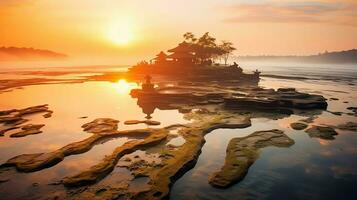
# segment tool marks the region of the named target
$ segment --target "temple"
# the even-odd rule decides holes
[[[223,65],[218,63],[214,63],[215,58],[218,58],[219,56],[226,55],[224,50],[217,46],[204,46],[197,44],[184,41],[174,48],[167,50],[167,53],[162,51],[155,56],[150,62],[143,61],[134,66],[129,69],[129,73],[137,75],[138,74],[148,75],[146,74],[168,76],[175,79],[182,79],[191,81],[224,80],[232,80],[242,82],[258,83],[260,78],[260,71],[255,71],[251,73],[244,73],[242,68],[236,63],[232,65]]]

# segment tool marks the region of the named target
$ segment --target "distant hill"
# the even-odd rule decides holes
[[[335,64],[342,63],[346,63],[344,64],[351,63],[351,64],[356,63],[357,65],[357,49],[354,49],[350,50],[334,52],[329,52],[321,53],[316,55],[304,56],[240,56],[239,59],[243,61],[267,61],[286,62],[292,62],[313,63],[331,63]]]
[[[48,50],[29,48],[8,47],[0,47],[0,61],[13,61],[34,60],[54,60],[63,59],[67,57],[67,55],[55,52]]]

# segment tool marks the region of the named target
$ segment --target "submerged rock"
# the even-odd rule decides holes
[[[315,125],[310,128],[306,130],[310,137],[314,137],[328,140],[332,140],[335,139],[334,135],[338,135],[338,134],[332,127],[324,126],[315,126]]]
[[[161,123],[157,121],[151,120],[128,120],[123,123],[126,125],[133,125],[143,123],[149,125],[160,125]]]
[[[26,125],[22,127],[21,126],[21,131],[16,133],[11,134],[10,137],[24,137],[28,135],[32,135],[42,133],[42,131],[40,129],[46,125],[43,124],[28,124]]]
[[[21,127],[17,126],[10,126],[8,127],[4,127],[0,129],[0,136],[4,136],[4,134],[8,131],[13,130]]]
[[[357,131],[357,123],[355,122],[348,122],[346,124],[342,124],[335,127],[338,129],[345,130],[353,131]]]
[[[294,122],[296,123],[291,123],[290,125],[292,129],[297,130],[302,130],[306,128],[307,128],[308,125],[304,123],[298,122]]]
[[[288,147],[294,144],[294,141],[285,135],[282,130],[272,129],[274,130],[263,131],[259,131],[255,132],[248,136],[241,138],[233,138],[229,143],[226,152],[226,157],[224,165],[220,170],[212,174],[209,179],[209,183],[214,187],[225,188],[230,186],[243,179],[247,173],[249,168],[259,156],[259,149],[269,146]]]
[[[28,135],[37,134],[41,133],[40,129],[45,125],[36,125],[30,124],[22,126],[19,125],[21,125],[29,121],[29,120],[24,118],[24,116],[32,114],[41,113],[46,113],[42,116],[46,118],[51,117],[53,111],[49,110],[48,105],[44,104],[45,105],[41,105],[29,107],[22,109],[12,109],[8,110],[0,111],[0,123],[3,123],[6,127],[0,130],[0,136],[2,136],[8,131],[15,129],[21,128],[21,131],[10,135],[10,137],[23,137]]]
[[[348,110],[352,111],[352,113],[347,113],[347,114],[357,117],[357,107],[347,107],[347,111]]]

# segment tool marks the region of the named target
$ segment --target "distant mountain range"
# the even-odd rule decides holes
[[[316,55],[304,56],[239,56],[238,59],[242,61],[264,61],[287,62],[291,62],[312,63],[331,63],[336,64],[340,63],[349,64],[347,63],[356,64],[357,62],[357,49],[354,49],[350,50],[334,52],[329,52],[321,53]]]
[[[67,57],[67,55],[60,53],[55,52],[48,50],[29,48],[8,47],[0,47],[0,61],[13,61],[34,60],[56,60],[63,59]]]

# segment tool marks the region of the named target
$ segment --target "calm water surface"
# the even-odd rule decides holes
[[[308,117],[293,115],[278,120],[263,118],[252,119],[252,126],[244,129],[221,129],[213,131],[205,136],[206,141],[201,154],[195,167],[180,178],[172,187],[171,199],[357,199],[354,190],[357,185],[357,132],[337,130],[339,134],[335,140],[324,140],[310,137],[303,131],[295,131],[290,128],[290,123]],[[131,89],[139,87],[136,83],[128,83],[124,81],[119,81],[114,83],[104,82],[93,82],[29,86],[0,94],[0,110],[15,108],[23,108],[43,104],[49,104],[49,108],[54,111],[52,118],[44,118],[40,115],[32,115],[27,117],[31,123],[44,123],[43,133],[20,138],[8,138],[11,132],[0,138],[0,164],[14,156],[26,153],[50,152],[70,143],[80,141],[92,135],[82,131],[81,125],[97,118],[106,117],[120,120],[119,130],[141,128],[146,128],[146,125],[127,126],[122,123],[126,120],[136,119],[143,120],[147,115],[146,110],[137,105],[137,100],[130,97],[129,93]],[[260,85],[267,88],[294,87],[301,91],[323,95],[328,99],[334,97],[340,99],[336,101],[329,100],[328,111],[350,112],[346,108],[350,106],[357,106],[357,81],[356,71],[349,67],[337,69],[329,66],[323,66],[315,68],[303,68],[293,66],[287,69],[271,66],[266,68],[266,72],[275,72],[280,75],[298,75],[310,78],[305,80],[263,78]],[[9,171],[6,175],[11,176],[11,180],[0,185],[0,199],[25,199],[48,191],[57,192],[63,191],[62,186],[45,187],[47,184],[55,182],[68,175],[72,175],[97,163],[106,155],[110,154],[114,149],[131,139],[124,137],[119,137],[96,145],[89,151],[83,154],[66,157],[63,161],[53,167],[37,172],[25,174]],[[294,140],[295,144],[289,148],[269,147],[262,149],[259,159],[252,165],[243,181],[227,189],[218,189],[211,187],[208,183],[209,176],[221,167],[224,162],[226,147],[231,138],[247,136],[255,131],[274,129],[273,128],[284,130],[286,134]],[[151,115],[153,120],[161,121],[160,127],[178,123],[188,123],[177,110],[156,110]],[[318,114],[313,124],[339,125],[349,121],[356,122],[356,117],[344,114],[340,117],[325,111]],[[116,168],[103,182],[116,180],[118,182],[132,179],[129,171],[123,168]],[[140,179],[130,186],[131,190],[144,186],[148,180]],[[170,144],[179,145],[186,142],[179,137]],[[322,80],[315,80],[318,76]]]

